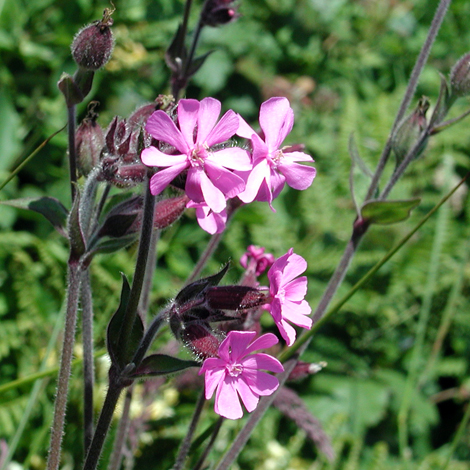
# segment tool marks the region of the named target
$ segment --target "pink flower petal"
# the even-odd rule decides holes
[[[314,162],[313,158],[309,155],[303,152],[293,151],[295,152],[284,151],[283,154],[283,160],[284,160],[289,163],[302,161],[309,162]]]
[[[205,141],[209,147],[226,141],[234,135],[238,128],[239,122],[238,115],[234,111],[230,110],[224,114],[220,120],[212,130],[207,137]]]
[[[253,134],[256,134],[252,127],[248,125],[244,119],[240,116],[239,117],[239,125],[238,129],[236,133],[237,135],[246,139],[251,139]]]
[[[189,149],[191,149],[194,145],[194,130],[197,122],[199,109],[200,109],[200,104],[197,100],[191,99],[182,99],[178,104],[177,113],[179,126]],[[160,140],[166,141],[164,138]]]
[[[205,398],[209,400],[212,396],[215,390],[223,380],[226,374],[225,368],[221,369],[214,369],[205,371]]]
[[[243,375],[245,380],[251,389],[257,394],[261,396],[267,396],[273,393],[279,386],[279,382],[277,378],[265,372],[256,370],[245,370]]]
[[[202,192],[201,184],[201,180],[203,176],[207,178],[202,168],[198,167],[191,167],[188,172],[185,186],[185,190],[186,194],[189,198],[195,202],[200,203],[204,203],[204,196]]]
[[[228,147],[230,148],[223,149],[213,153],[213,154],[209,159],[215,162],[219,165],[233,170],[244,171],[252,170],[251,156],[249,152],[243,149],[236,147]]]
[[[227,198],[233,198],[245,189],[245,183],[242,178],[221,166],[214,164],[211,160],[206,160],[205,165],[205,171],[214,186],[220,190]]]
[[[284,287],[286,297],[290,300],[295,301],[299,301],[303,300],[307,292],[307,276],[302,276],[291,281],[287,283]]]
[[[285,321],[282,318],[280,322],[276,322],[277,328],[278,326],[279,331],[286,342],[287,346],[291,346],[295,341],[296,337],[296,332],[294,328]]]
[[[265,141],[271,151],[277,150],[292,129],[294,120],[294,115],[287,98],[281,97],[275,97],[269,99],[261,105],[259,119],[261,127],[265,135]]]
[[[294,163],[284,164],[286,163],[282,162],[278,166],[278,170],[285,176],[287,184],[291,187],[297,190],[304,190],[311,186],[316,175],[316,168],[305,165]]]
[[[307,264],[304,258],[294,253],[292,253],[283,271],[283,283],[285,284],[304,272],[307,268]]]
[[[275,358],[267,354],[263,353],[259,353],[248,356],[241,360],[241,364],[243,365],[244,369],[259,370],[266,370],[272,372],[278,373],[284,371],[282,364]]]
[[[184,162],[187,162],[188,159],[186,155],[172,155],[166,154],[152,146],[143,150],[141,154],[141,159],[144,164],[148,166],[167,167]],[[189,166],[189,163],[186,164]]]
[[[217,100],[213,98],[208,97],[201,100],[199,113],[197,122],[198,124],[197,138],[197,142],[201,144],[206,143],[208,136],[215,126],[221,110],[221,103]],[[209,146],[214,145],[207,142]]]
[[[181,164],[170,167],[160,171],[153,175],[150,181],[150,190],[153,195],[157,195],[161,193],[175,177],[179,175],[187,166],[186,162]]]
[[[214,212],[219,213],[226,208],[226,199],[224,195],[212,182],[208,177],[205,172],[201,171],[199,175],[200,177],[200,186],[203,196],[205,202]],[[188,193],[187,191],[187,195],[192,199],[193,199]]]
[[[312,319],[308,316],[311,312],[311,308],[305,300],[300,303],[296,302],[291,302],[287,300],[283,306],[282,313],[282,317],[287,320],[301,327],[309,329],[312,325]]]
[[[235,381],[233,377],[227,376],[220,384],[217,390],[214,411],[218,414],[229,419],[238,419],[242,417],[243,413],[234,383]]]
[[[245,355],[245,350],[256,335],[256,332],[252,331],[231,331],[228,335],[226,339],[222,342],[219,348],[219,354],[222,359],[233,362],[238,362],[239,359]]]
[[[168,115],[163,110],[158,110],[150,116],[147,122],[146,127],[147,132],[152,135],[156,139],[168,143],[173,146],[182,153],[186,154],[190,151],[188,145],[183,135]]]
[[[237,195],[241,200],[246,203],[252,202],[256,197],[261,186],[265,178],[269,178],[270,170],[269,166],[266,160],[262,160],[254,166],[252,170],[249,174],[246,182],[246,186],[245,190]]]
[[[259,395],[254,393],[252,390],[244,380],[244,378],[242,375],[241,379],[236,382],[235,386],[242,401],[244,405],[248,412],[252,412],[256,407],[259,401]]]
[[[271,347],[279,342],[278,338],[274,334],[270,333],[266,333],[253,341],[253,342],[246,350],[245,354],[249,354],[257,350],[270,348]]]
[[[225,210],[220,213],[216,213],[212,211],[206,206],[205,208],[201,207],[196,208],[196,214],[198,223],[202,229],[211,234],[220,233],[224,231],[226,227],[227,214]]]

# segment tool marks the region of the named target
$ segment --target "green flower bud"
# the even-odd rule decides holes
[[[468,95],[470,92],[470,53],[467,53],[459,59],[450,72],[450,76],[451,92],[455,97],[462,97]]]

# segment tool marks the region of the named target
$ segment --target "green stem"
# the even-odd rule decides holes
[[[462,420],[452,442],[447,458],[442,470],[447,470],[448,467],[454,453],[465,431],[470,418],[470,403],[467,403],[466,410]]]
[[[330,316],[340,310],[343,305],[365,284],[369,281],[376,272],[390,259],[394,256],[394,255],[430,218],[458,189],[470,176],[470,171],[463,178],[446,196],[444,196],[434,208],[430,210],[426,216],[380,260],[351,288],[349,292],[334,304],[324,315],[318,322],[314,324],[311,330],[305,331],[289,349],[284,351],[278,358],[282,362],[293,356],[300,347],[310,339]]]
[[[77,166],[76,145],[75,141],[76,115],[76,106],[72,105],[67,108],[68,116],[68,144],[69,166],[71,189],[71,196],[72,202],[74,201],[76,192],[77,172]]]
[[[66,125],[60,129],[52,134],[45,140],[29,155],[25,159],[22,163],[17,166],[0,186],[0,191],[20,172],[22,168],[38,154],[40,150],[46,146],[52,138],[65,129]]]
[[[429,321],[433,296],[436,289],[438,275],[439,261],[445,236],[449,211],[447,206],[441,206],[436,223],[436,230],[430,258],[428,274],[423,300],[420,311],[416,334],[416,338],[411,361],[400,408],[398,415],[398,429],[400,453],[404,461],[409,454],[408,447],[409,432],[408,429],[408,417],[414,393],[416,389],[419,372],[424,365],[422,357],[425,340],[426,332]],[[445,175],[450,173],[449,163],[447,161]]]
[[[68,270],[68,283],[66,316],[62,351],[55,403],[53,422],[51,430],[51,437],[47,467],[48,470],[57,470],[60,464],[61,446],[64,430],[64,426],[69,382],[75,337],[76,322],[81,278],[81,266],[77,263],[69,263]]]

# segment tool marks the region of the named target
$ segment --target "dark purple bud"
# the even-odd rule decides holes
[[[237,10],[239,8],[233,0],[207,0],[204,5],[201,15],[201,24],[204,26],[210,26],[214,27],[226,24],[236,19],[240,16]]]
[[[219,310],[244,310],[258,307],[267,303],[267,299],[266,294],[259,290],[251,287],[239,285],[233,285],[231,286],[209,287],[205,293],[206,306],[210,309]]]
[[[191,324],[181,331],[180,336],[184,344],[198,359],[203,360],[210,357],[218,357],[218,348],[223,339],[222,333],[217,332],[210,327],[208,323],[202,322],[198,324]]]
[[[99,162],[101,153],[105,143],[103,130],[96,121],[98,115],[94,110],[98,102],[90,102],[88,109],[88,113],[86,117],[78,127],[76,133],[76,150],[78,157],[78,168],[82,175],[87,176],[90,172]]]
[[[105,65],[110,58],[114,45],[114,39],[110,28],[113,23],[111,16],[114,11],[106,8],[102,19],[82,28],[77,34],[74,39],[71,48],[73,57],[78,66],[82,69],[89,71],[96,71]]]
[[[468,95],[470,92],[470,53],[466,53],[465,55],[461,57],[451,70],[450,75],[451,93],[456,97],[462,97]]]
[[[186,195],[184,195],[166,199],[157,202],[155,207],[154,224],[154,228],[163,229],[169,226],[175,222],[182,215],[186,208],[186,205],[189,199]]]

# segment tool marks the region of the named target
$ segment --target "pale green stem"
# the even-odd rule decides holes
[[[412,358],[398,416],[398,427],[400,454],[405,461],[409,454],[408,443],[409,436],[408,423],[408,417],[413,397],[416,391],[419,372],[423,366],[423,352],[427,328],[429,321],[432,303],[433,295],[436,289],[439,265],[439,261],[445,237],[449,210],[446,204],[439,211],[437,220],[436,221],[435,236],[432,249],[424,296],[419,315],[414,348],[413,349]],[[450,171],[449,162],[446,162],[446,167],[445,174],[448,175]]]

